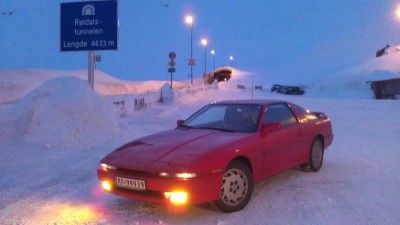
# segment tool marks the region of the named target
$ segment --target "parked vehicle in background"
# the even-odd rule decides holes
[[[300,87],[298,86],[290,86],[274,84],[271,88],[271,92],[277,91],[275,92],[289,95],[302,95],[306,92]]]
[[[271,91],[271,92],[278,91],[282,86],[283,85],[274,84],[273,86],[272,84]]]

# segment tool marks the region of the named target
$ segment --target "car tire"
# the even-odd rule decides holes
[[[246,164],[240,161],[232,161],[226,169],[223,175],[221,184],[220,193],[220,199],[212,203],[212,205],[222,212],[230,213],[242,210],[247,204],[251,198],[253,191],[254,186],[252,173]]]
[[[317,137],[318,138],[315,138],[311,146],[309,161],[308,165],[310,170],[314,172],[315,172],[319,171],[322,165],[323,161],[324,149],[324,145],[322,139]]]

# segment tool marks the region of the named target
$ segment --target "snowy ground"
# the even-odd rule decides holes
[[[22,95],[20,100],[0,104],[0,224],[176,224],[216,224],[220,225],[243,224],[400,224],[400,172],[400,105],[398,100],[375,100],[362,98],[358,95],[337,98],[329,94],[320,94],[323,98],[312,96],[288,96],[262,91],[237,90],[234,82],[221,84],[219,89],[192,88],[176,90],[174,95],[162,104],[155,102],[159,97],[159,92],[142,95],[149,99],[147,108],[134,112],[132,102],[137,95],[123,95],[126,102],[126,115],[122,117],[112,103],[116,98],[97,94],[91,91],[85,81],[71,77],[50,80],[32,91]],[[294,168],[256,185],[252,199],[244,210],[230,214],[219,213],[206,205],[192,206],[183,213],[173,213],[163,206],[135,201],[103,193],[96,176],[96,170],[102,157],[116,147],[131,139],[174,127],[177,119],[184,119],[209,102],[225,99],[248,99],[253,96],[257,98],[285,99],[315,111],[324,111],[331,118],[335,136],[333,144],[326,152],[323,167],[318,173],[307,173]],[[365,97],[365,90],[360,92]]]

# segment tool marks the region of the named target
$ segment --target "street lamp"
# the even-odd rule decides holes
[[[400,5],[397,5],[396,9],[395,14],[397,20],[400,20]]]
[[[190,55],[189,64],[191,68],[190,79],[191,77],[191,84],[193,84],[193,66],[194,62],[193,57],[193,17],[191,16],[186,16],[186,23],[189,24],[190,24],[191,30],[190,47],[191,51],[190,49]]]
[[[232,70],[232,66],[233,56],[231,56],[229,57],[231,64],[231,68]]]
[[[213,76],[215,73],[215,51],[213,50],[211,50],[211,54],[213,55],[213,74],[214,72]]]
[[[204,47],[205,48],[205,52],[204,57],[205,55],[204,63],[204,67],[205,65],[204,69],[205,68],[204,73],[205,75],[206,73],[206,54],[207,56],[206,51],[207,43],[207,39],[204,39],[204,37],[201,41],[201,43]]]

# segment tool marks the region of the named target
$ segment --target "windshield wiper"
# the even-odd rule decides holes
[[[186,125],[185,125],[181,124],[183,125],[177,127],[177,128],[184,129],[194,129],[194,127]]]
[[[223,128],[211,127],[196,127],[199,129],[203,129],[218,130],[224,132],[235,132],[235,131]]]

